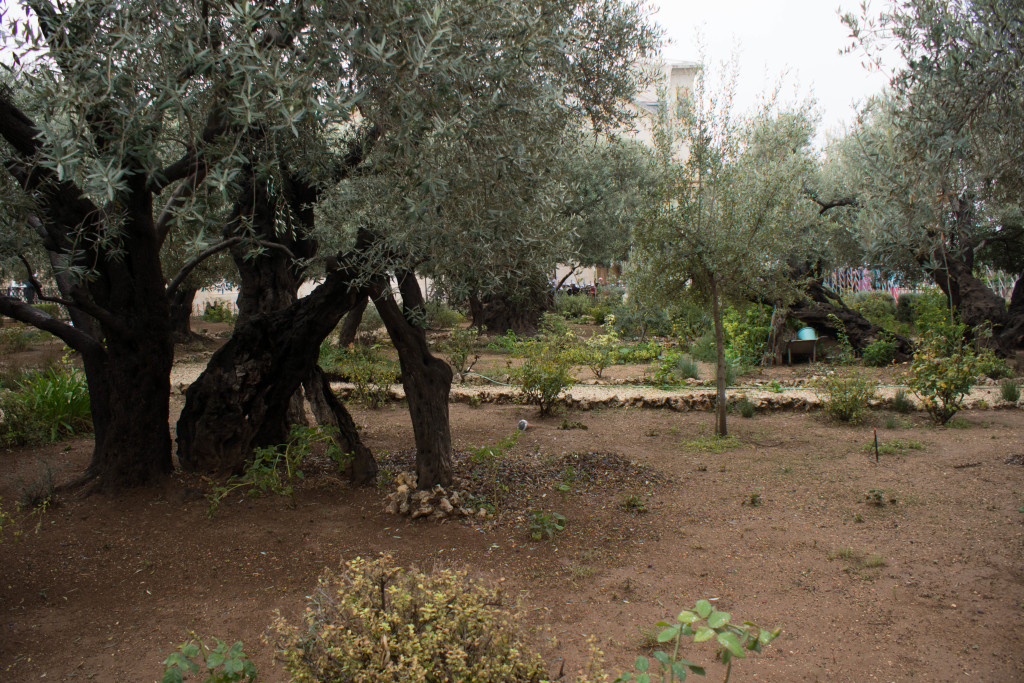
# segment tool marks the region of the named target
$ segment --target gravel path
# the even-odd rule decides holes
[[[605,406],[622,405],[642,405],[668,407],[677,407],[685,404],[688,409],[701,409],[714,399],[715,387],[699,386],[669,390],[631,385],[606,385],[578,384],[563,394],[563,402],[585,410],[593,404]],[[817,391],[806,387],[783,387],[782,392],[775,392],[760,385],[730,387],[729,397],[745,396],[757,406],[764,408],[811,408],[820,406],[822,400]],[[500,403],[512,403],[517,393],[514,388],[502,385],[471,384],[463,385],[456,384],[452,386],[451,397],[452,402],[469,402],[474,396],[485,402]],[[1014,407],[1002,401],[999,386],[978,386],[973,388],[965,401],[965,408],[994,407]],[[175,364],[171,374],[171,387],[182,392],[198,377],[205,367],[205,362]],[[881,405],[892,400],[900,387],[886,386],[878,388],[879,397],[873,405]],[[391,392],[397,398],[404,398],[404,391],[401,385],[392,385]],[[352,389],[351,385],[335,382],[334,389],[342,391]],[[916,403],[916,399],[909,390],[906,396]],[[1023,403],[1018,400],[1017,408]]]

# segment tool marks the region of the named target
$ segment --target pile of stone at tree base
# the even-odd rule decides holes
[[[491,517],[491,513],[476,501],[466,490],[470,482],[456,477],[448,490],[436,484],[431,490],[417,490],[417,475],[412,472],[400,472],[395,479],[397,490],[385,497],[384,512],[414,519],[425,517],[432,519],[461,518],[470,518],[485,520]]]

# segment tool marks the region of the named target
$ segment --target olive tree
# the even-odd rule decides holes
[[[749,118],[735,115],[732,109],[732,85],[726,84],[717,93],[707,87],[707,71],[699,70],[692,95],[679,98],[671,112],[663,96],[656,137],[661,174],[657,196],[635,231],[630,260],[630,279],[639,296],[667,303],[690,297],[711,307],[717,351],[717,401],[716,434],[726,436],[726,364],[722,306],[729,300],[781,299],[792,286],[786,260],[805,243],[806,227],[814,224],[816,211],[802,188],[815,167],[810,145],[815,125],[806,108],[782,111],[769,102]]]
[[[1024,226],[1021,218],[1024,181],[1019,161],[1024,145],[1024,16],[1019,4],[992,0],[901,0],[878,17],[846,15],[853,36],[872,56],[884,48],[895,48],[904,64],[892,74],[889,93],[866,112],[847,147],[847,165],[861,208],[856,219],[871,260],[910,277],[928,276],[947,296],[966,324],[991,326],[991,344],[1004,355],[1024,344]],[[983,262],[1005,270],[1017,278],[1009,306],[975,272]]]

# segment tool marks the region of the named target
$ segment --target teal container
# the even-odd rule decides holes
[[[817,339],[817,335],[815,330],[811,327],[804,327],[799,330],[797,334],[800,340],[813,340]]]

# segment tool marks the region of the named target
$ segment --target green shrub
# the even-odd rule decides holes
[[[257,683],[257,672],[255,666],[243,651],[243,643],[239,641],[230,646],[215,637],[213,647],[208,646],[196,633],[190,633],[190,639],[177,647],[179,651],[172,654],[164,660],[164,673],[160,683],[181,683],[187,675],[200,673],[200,664],[204,665],[207,676],[203,683],[232,683],[242,681]]]
[[[725,367],[725,382],[726,386],[732,386],[735,382],[736,377],[743,374],[744,369],[739,364],[728,358],[726,358]],[[713,367],[714,373],[714,378],[717,382],[718,377],[717,368],[717,363]]]
[[[611,324],[605,326],[606,334],[595,335],[585,340],[583,344],[576,347],[575,352],[575,363],[589,368],[597,378],[602,377],[603,371],[615,363],[618,357],[618,339]]]
[[[359,346],[343,349],[337,348],[326,341],[321,345],[320,364],[325,370],[334,374],[342,380],[354,384],[353,397],[368,408],[375,409],[387,403],[390,398],[390,385],[398,383],[400,375],[399,363],[382,353],[383,348],[380,344],[367,347]]]
[[[1010,377],[1012,373],[1005,359],[1000,358],[990,349],[985,349],[981,350],[977,355],[977,367],[978,373],[987,377],[994,379],[999,379]]]
[[[736,406],[741,416],[748,419],[753,417],[756,411],[755,405],[744,395],[736,404]]]
[[[591,310],[591,315],[595,325],[604,326],[608,320],[612,315],[612,307],[605,305],[596,305]]]
[[[274,625],[279,655],[292,683],[315,683],[321,681],[374,681],[400,683],[489,683],[494,681],[531,683],[548,678],[540,657],[531,653],[520,628],[521,617],[503,606],[503,592],[470,579],[465,572],[441,568],[429,573],[395,567],[387,557],[373,561],[357,558],[344,564],[340,572],[325,571],[299,625],[294,625],[279,616]]]
[[[744,365],[755,365],[761,362],[770,332],[771,308],[764,306],[749,306],[742,310],[730,306],[725,309],[723,319],[726,345],[729,357],[738,363]]]
[[[637,364],[650,363],[660,356],[663,352],[663,348],[658,342],[652,341],[647,341],[629,345],[620,345],[617,350],[617,363],[624,364]]]
[[[692,302],[688,301],[681,304],[673,313],[671,317],[672,323],[672,333],[683,347],[688,345],[698,338],[707,333],[712,329],[713,322],[703,306]]]
[[[364,310],[360,323],[357,327],[358,333],[366,334],[378,331],[384,326],[384,322],[372,301],[371,301]]]
[[[662,309],[651,310],[630,305],[621,305],[612,310],[615,317],[615,331],[622,339],[638,339],[642,340],[649,336],[657,336],[666,337],[672,335],[672,320],[666,311]]]
[[[57,440],[78,434],[92,432],[92,420],[87,382],[82,372],[63,363],[44,372],[29,373],[17,380],[15,390],[0,394],[0,446],[11,447]]]
[[[506,353],[514,353],[522,341],[512,330],[508,330],[504,335],[493,337],[487,347],[494,351]]]
[[[899,296],[894,314],[895,321],[912,324],[916,321],[918,309],[921,299],[921,294],[907,292]]]
[[[691,345],[689,350],[692,357],[699,361],[712,363],[716,362],[717,357],[716,344],[714,333],[709,331],[694,341]]]
[[[937,330],[948,332],[955,322],[951,317],[950,310],[946,296],[940,290],[936,289],[918,295],[913,303],[914,311],[914,325],[919,335],[923,337],[930,331]]]
[[[914,408],[913,404],[907,396],[905,390],[901,388],[896,391],[893,400],[893,408],[897,413],[906,414],[912,412]]]
[[[857,311],[865,318],[874,324],[883,327],[890,328],[894,321],[897,307],[896,300],[889,292],[881,291],[863,291],[853,293],[843,297],[843,302],[851,308]]]
[[[693,359],[678,352],[668,352],[659,360],[652,377],[652,383],[656,385],[670,385],[679,384],[688,379],[698,379],[699,371],[697,364]]]
[[[884,367],[889,365],[894,361],[897,345],[895,338],[889,334],[882,334],[863,349],[863,358],[864,364],[870,367]]]
[[[59,304],[52,302],[43,302],[41,303],[33,304],[33,307],[46,313],[54,318],[62,319],[67,317],[65,313],[64,307]]]
[[[207,302],[201,317],[204,322],[234,322],[236,316],[226,302],[219,301]]]
[[[450,308],[442,302],[436,301],[431,301],[426,303],[426,320],[427,324],[430,329],[450,329],[465,322],[465,317],[457,311]]]
[[[563,342],[546,335],[539,338],[525,341],[520,344],[515,354],[524,359],[522,365],[509,369],[510,382],[520,390],[523,402],[537,406],[542,416],[550,414],[557,404],[561,394],[575,383],[571,372],[573,365],[573,352],[565,347]]]
[[[955,341],[941,332],[938,328],[927,332],[912,360],[908,385],[918,396],[934,421],[939,424],[947,424],[960,409],[964,397],[968,392],[978,373],[977,357],[963,343],[962,337]]]
[[[817,388],[823,394],[824,400],[823,409],[830,418],[851,424],[857,424],[862,422],[868,411],[870,401],[875,398],[877,386],[875,382],[866,379],[858,373],[846,373],[832,372],[824,379],[820,381]]]
[[[464,382],[466,373],[470,372],[472,368],[479,359],[478,349],[480,342],[479,332],[474,328],[463,329],[459,328],[452,331],[448,338],[441,341],[438,345],[438,349],[448,357],[449,363],[452,367],[459,382]]]
[[[557,314],[568,320],[574,320],[578,321],[583,319],[590,315],[594,305],[592,299],[588,296],[584,294],[570,295],[565,292],[557,292],[554,298],[554,309]]]
[[[1003,400],[1014,403],[1018,401],[1020,397],[1020,388],[1014,379],[1004,379],[1000,385],[1001,396]]]

